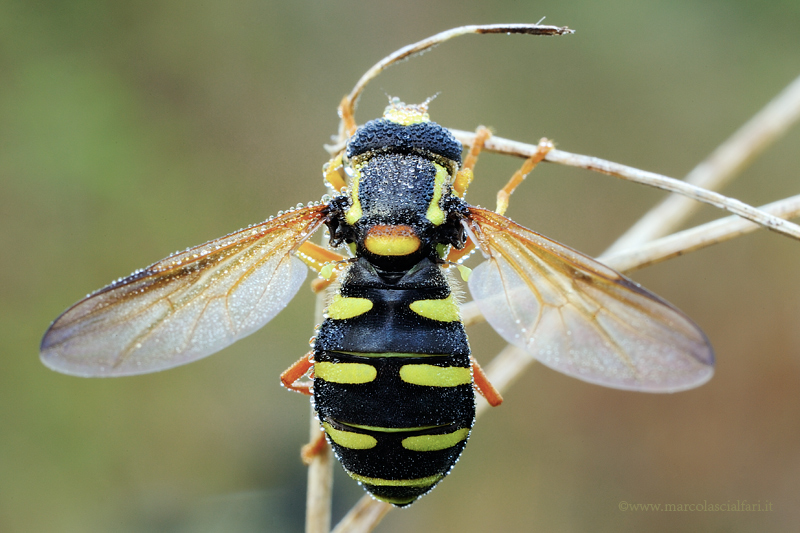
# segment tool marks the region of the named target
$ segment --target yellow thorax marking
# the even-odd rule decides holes
[[[359,190],[359,183],[361,175],[359,170],[356,168],[352,168],[351,189],[351,204],[345,214],[345,218],[348,224],[353,225],[361,218],[363,214],[358,192]]]
[[[370,228],[364,241],[364,245],[367,250],[374,254],[384,256],[401,256],[408,255],[417,251],[421,245],[421,241],[412,227],[405,225],[377,225]]]
[[[377,445],[377,440],[373,437],[369,435],[358,433],[339,430],[334,428],[326,422],[321,423],[325,430],[333,441],[343,447],[351,449],[371,449]]]
[[[413,451],[423,452],[444,450],[452,447],[466,439],[469,433],[469,428],[463,428],[454,432],[446,434],[430,435],[423,435],[407,437],[401,441],[403,448]]]
[[[341,320],[355,317],[365,313],[372,309],[374,303],[367,298],[345,297],[336,293],[326,311],[328,318]]]
[[[426,318],[442,322],[453,322],[461,320],[459,309],[452,294],[443,299],[418,300],[410,304],[409,308],[417,314]]]
[[[399,371],[400,378],[407,383],[424,386],[447,387],[453,387],[472,383],[471,369],[468,367],[441,367],[433,365],[421,364],[408,364],[402,366]]]
[[[319,362],[314,364],[314,372],[315,378],[319,378],[328,382],[344,384],[359,384],[368,383],[374,381],[377,376],[377,371],[375,367],[371,365],[360,363],[343,363]]]
[[[437,226],[445,223],[445,214],[440,205],[440,202],[450,178],[448,171],[442,166],[437,163],[434,163],[436,170],[434,185],[434,192],[425,217],[433,224]]]

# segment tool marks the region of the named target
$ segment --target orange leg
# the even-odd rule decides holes
[[[522,167],[516,172],[505,186],[497,194],[497,204],[496,213],[503,215],[508,207],[510,197],[516,188],[534,168],[539,162],[543,160],[546,156],[554,147],[553,143],[544,137],[540,141],[537,147],[537,151],[523,163]]]
[[[327,264],[346,261],[348,258],[319,245],[306,241],[300,247],[295,254],[312,269],[320,273]],[[312,281],[311,286],[312,290],[317,294],[327,288],[335,279],[337,274],[335,270],[331,268],[330,275],[327,279],[319,278]]]
[[[312,269],[319,273],[324,265],[331,262],[336,262],[346,260],[347,258],[329,249],[306,240],[297,250],[296,255]]]
[[[328,162],[323,168],[323,174],[324,178],[333,188],[337,192],[341,192],[347,185],[346,180],[344,175],[342,157],[343,159],[343,152],[342,152]]]
[[[482,150],[487,139],[492,136],[489,129],[479,125],[477,130],[475,139],[461,168],[457,174],[452,187],[454,194],[459,197],[463,198],[473,178],[473,170],[479,155]]]
[[[491,131],[487,128],[483,126],[479,126],[476,131],[475,139],[465,159],[461,169],[458,172],[452,186],[453,193],[460,198],[464,197],[470,184],[473,179],[473,170],[479,155],[483,149],[486,141],[492,136]],[[452,248],[446,259],[451,262],[456,262],[463,257],[469,254],[475,247],[474,243],[468,238],[463,248],[459,249]]]
[[[492,407],[498,406],[504,401],[500,393],[490,382],[475,358],[470,356],[472,367],[474,385],[476,389],[487,401]]]
[[[298,381],[313,367],[313,351],[310,351],[295,363],[288,369],[281,374],[281,382],[287,389],[307,395],[312,395],[311,388],[311,382],[302,382]]]
[[[305,445],[301,449],[301,460],[306,466],[310,465],[314,458],[322,452],[327,447],[327,441],[325,437],[325,433],[321,431],[318,436],[314,438],[311,442]]]

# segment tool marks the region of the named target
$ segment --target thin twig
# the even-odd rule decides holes
[[[468,34],[517,34],[540,35],[548,36],[569,34],[575,31],[565,27],[534,24],[494,24],[492,25],[470,25],[458,27],[445,31],[404,47],[385,57],[364,73],[346,98],[346,105],[352,115],[359,97],[368,84],[389,66],[424,52],[452,38]],[[339,139],[340,143],[347,139],[344,131],[340,126]]]
[[[610,249],[597,259],[621,272],[630,272],[681,255],[749,233],[761,227],[756,224],[745,220],[737,216],[729,216],[682,231],[670,235],[633,248],[628,248],[617,251]],[[758,209],[783,218],[792,218],[800,216],[800,194],[762,206]]]
[[[332,491],[333,475],[333,454],[330,446],[326,445],[320,453],[314,455],[309,465],[307,480],[306,516],[305,529],[306,533],[329,533],[331,525]],[[310,432],[310,443],[314,442],[319,437],[321,429],[312,404],[311,409]],[[324,291],[316,297],[315,323],[322,323],[326,300]]]
[[[668,191],[678,193],[689,198],[726,210],[784,235],[800,240],[800,226],[766,213],[740,201],[666,176],[594,157],[570,153],[561,150],[553,149],[547,154],[544,161],[591,170]],[[527,158],[535,153],[538,146],[493,136],[486,141],[484,149],[490,151]],[[458,140],[469,146],[474,139],[475,133],[458,130],[450,130]]]
[[[331,533],[369,533],[383,518],[392,508],[390,504],[375,500],[368,496],[363,496],[339,523]]]
[[[308,466],[308,484],[306,500],[306,533],[329,533],[331,524],[332,485],[333,477],[333,456],[330,446],[325,446],[313,458]],[[320,435],[321,427],[311,406],[310,443]]]
[[[787,131],[790,126],[800,118],[800,77],[798,77],[780,93],[696,167],[684,178],[687,183],[708,189],[719,190],[731,179]],[[626,231],[610,248],[608,252],[617,252],[630,246],[655,239],[673,231],[697,209],[699,205],[680,195],[670,195]]]

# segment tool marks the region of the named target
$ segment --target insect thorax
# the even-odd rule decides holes
[[[405,271],[424,258],[438,259],[447,245],[463,246],[464,238],[461,222],[467,205],[451,193],[451,185],[461,162],[461,145],[447,129],[427,119],[427,115],[395,105],[389,107],[383,118],[371,121],[358,129],[348,143],[344,159],[345,170],[350,176],[349,192],[332,203],[340,209],[332,209],[329,226],[334,244],[344,242],[351,244],[356,255],[387,271]]]

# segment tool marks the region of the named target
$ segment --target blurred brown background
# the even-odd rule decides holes
[[[82,295],[168,254],[258,221],[290,205],[320,198],[324,144],[337,127],[336,104],[369,66],[398,47],[459,24],[539,21],[576,28],[569,37],[466,36],[391,69],[369,87],[358,109],[361,122],[379,115],[389,93],[414,103],[441,92],[430,108],[434,121],[468,131],[483,123],[504,137],[533,142],[546,135],[566,149],[680,177],[800,73],[800,5],[795,1],[497,1],[385,2],[334,1],[120,2],[93,0],[66,2],[6,0],[0,4],[0,429],[0,532],[209,532],[302,531],[305,475],[297,454],[308,433],[308,401],[281,389],[277,375],[306,351],[313,326],[313,297],[305,289],[268,327],[211,358],[160,374],[109,380],[69,378],[49,371],[38,362],[38,341],[51,320]],[[449,479],[410,509],[391,513],[378,531],[788,531],[800,521],[800,243],[764,231],[636,273],[635,279],[677,305],[703,327],[717,350],[718,372],[708,385],[676,395],[647,395],[604,389],[535,366],[506,394],[506,403],[479,421],[464,455]],[[589,172],[542,165],[515,194],[508,215],[528,226],[590,254],[598,254],[663,194]],[[723,192],[756,206],[800,191],[800,131],[796,127]],[[774,512],[621,512],[619,503],[737,503],[772,503]],[[480,163],[469,200],[486,205],[520,161],[487,154]],[[363,494],[336,466],[335,521]],[[503,344],[486,325],[469,331],[475,354],[486,363]],[[693,224],[721,215],[706,207]]]

